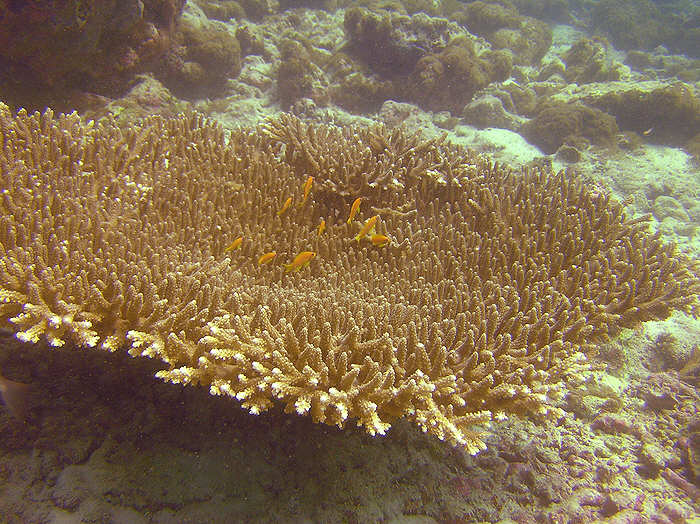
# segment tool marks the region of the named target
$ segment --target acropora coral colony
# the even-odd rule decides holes
[[[582,372],[596,344],[621,328],[698,306],[698,265],[649,232],[646,217],[628,218],[622,204],[564,174],[529,168],[515,171],[441,139],[426,140],[399,130],[309,125],[286,115],[251,130],[227,131],[195,114],[169,119],[155,117],[120,129],[112,120],[86,122],[76,115],[12,113],[0,105],[0,210],[0,316],[20,340],[60,347],[66,344],[160,359],[165,367],[156,375],[170,382],[203,385],[213,394],[233,397],[252,413],[261,413],[279,401],[288,412],[310,415],[314,421],[342,426],[352,420],[372,434],[383,434],[397,418],[408,418],[422,429],[474,453],[484,447],[477,426],[512,413],[555,413],[549,402],[570,376]]]

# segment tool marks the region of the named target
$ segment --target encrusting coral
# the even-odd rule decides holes
[[[166,119],[157,117],[120,129],[112,121],[84,122],[76,115],[12,113],[0,105],[1,154],[0,315],[21,341],[69,344],[152,357],[168,365],[156,375],[170,382],[204,384],[212,394],[234,396],[252,413],[261,413],[278,400],[290,412],[311,415],[314,421],[342,426],[352,419],[372,434],[383,434],[395,419],[406,417],[430,433],[477,453],[484,445],[475,426],[512,413],[544,413],[566,377],[586,367],[585,354],[615,329],[697,306],[697,265],[646,232],[645,220],[626,218],[621,205],[565,176],[538,171],[513,172],[441,139],[428,140],[380,127],[355,129],[307,125],[286,115],[255,130],[225,131],[197,115]],[[363,239],[356,233],[371,219],[377,224]],[[355,220],[348,220],[350,205],[359,198]]]

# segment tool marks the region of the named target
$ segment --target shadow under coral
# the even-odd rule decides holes
[[[78,349],[52,350],[43,346],[29,345],[18,350],[19,342],[5,334],[0,341],[0,365],[7,378],[33,384],[31,417],[24,423],[14,419],[4,410],[0,414],[0,512],[12,522],[47,522],[70,515],[79,519],[106,518],[110,521],[149,522],[261,522],[298,520],[364,522],[383,520],[408,513],[429,515],[440,520],[464,513],[464,504],[455,499],[454,489],[446,480],[458,463],[470,457],[421,433],[407,423],[398,423],[387,438],[373,438],[357,428],[340,429],[312,423],[308,417],[289,416],[277,410],[254,418],[228,399],[214,398],[201,388],[182,388],[153,379],[158,363],[145,359],[133,359],[121,353],[95,354]]]

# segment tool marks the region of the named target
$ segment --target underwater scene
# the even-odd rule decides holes
[[[640,524],[700,523],[700,2],[693,0],[22,0],[0,0],[0,524],[134,523]]]

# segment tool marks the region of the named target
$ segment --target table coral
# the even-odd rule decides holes
[[[157,117],[120,129],[111,121],[85,123],[76,115],[11,113],[1,106],[0,317],[20,340],[116,351],[156,358],[167,366],[156,375],[171,382],[204,385],[213,394],[233,397],[255,415],[280,402],[286,410],[341,427],[351,420],[373,434],[383,434],[395,420],[404,417],[434,435],[475,453],[485,447],[477,426],[514,413],[556,414],[549,402],[569,378],[587,367],[584,356],[611,333],[648,319],[665,318],[674,309],[692,310],[697,304],[697,265],[646,231],[645,219],[627,219],[623,206],[603,194],[590,192],[577,180],[537,169],[515,172],[441,139],[429,140],[380,127],[358,129],[307,125],[287,115],[254,130],[225,131],[196,115],[167,119]],[[390,242],[380,246],[356,234],[369,217]],[[363,198],[356,220],[347,221],[350,203]],[[306,252],[306,263],[286,273],[285,265]],[[257,264],[261,256],[274,251],[278,254],[270,264]],[[237,237],[243,237],[235,250],[226,250]],[[325,219],[326,231],[318,235],[319,220]],[[291,203],[283,214],[276,213],[291,197]]]

